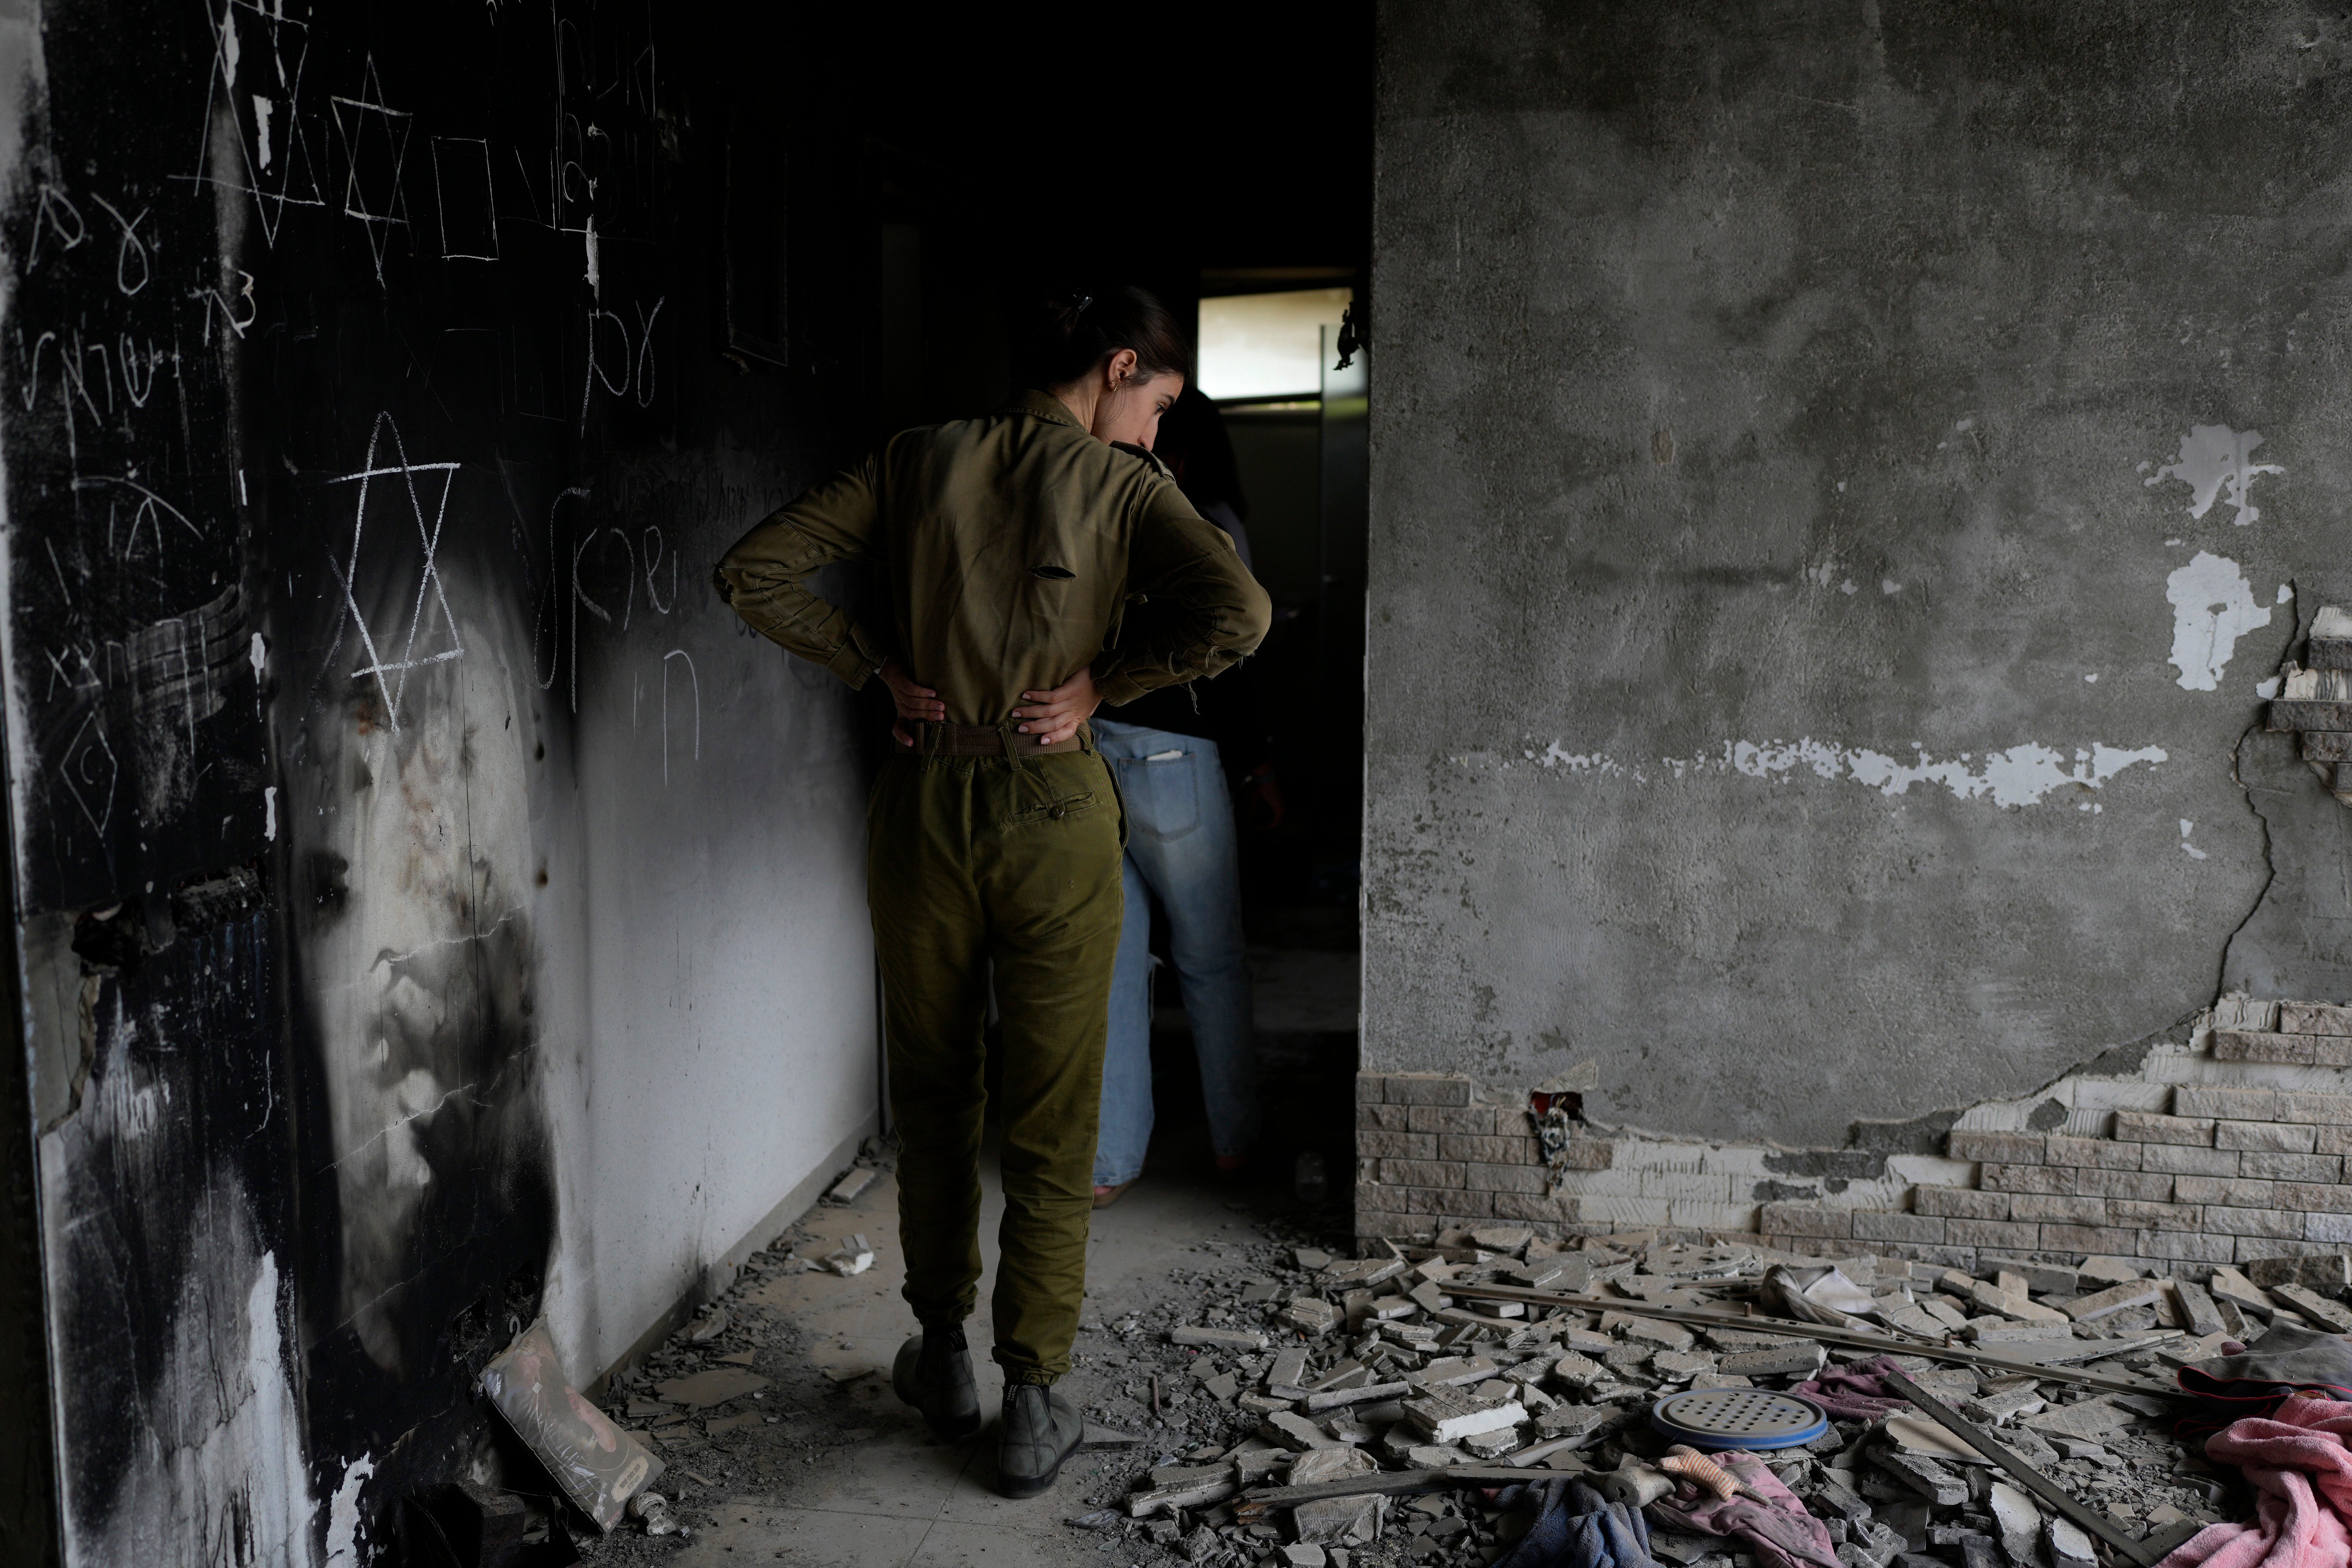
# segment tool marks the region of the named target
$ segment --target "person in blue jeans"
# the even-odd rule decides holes
[[[1155,900],[1168,920],[1171,956],[1190,1022],[1217,1167],[1229,1174],[1244,1168],[1258,1129],[1255,1054],[1241,898],[1237,827],[1224,765],[1234,760],[1245,771],[1243,782],[1274,821],[1281,811],[1252,673],[1245,663],[1192,694],[1155,692],[1091,721],[1100,756],[1113,768],[1129,823],[1124,873],[1125,913],[1114,969],[1094,1180],[1097,1208],[1113,1203],[1141,1173],[1154,1120],[1151,1061],[1151,911]],[[1230,447],[1213,403],[1190,388],[1162,419],[1156,448],[1202,516],[1227,530],[1247,565],[1249,553],[1242,498]]]

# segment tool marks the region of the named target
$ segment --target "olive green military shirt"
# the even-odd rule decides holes
[[[952,723],[995,724],[1030,691],[1055,688],[1090,664],[1102,700],[1116,706],[1152,689],[1221,672],[1255,650],[1270,625],[1270,603],[1221,529],[1199,517],[1161,464],[1144,450],[1098,441],[1051,395],[1032,391],[991,416],[902,432],[860,465],[811,489],[751,529],[727,554],[714,574],[718,593],[757,631],[859,688],[893,654],[915,682],[936,689]],[[887,585],[889,626],[866,626],[807,589],[809,576],[841,560],[880,564]]]

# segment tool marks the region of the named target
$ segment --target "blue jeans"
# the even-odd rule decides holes
[[[1235,823],[1215,744],[1210,741],[1097,719],[1091,721],[1100,753],[1115,771],[1130,830],[1124,865],[1125,912],[1114,972],[1094,1183],[1106,1187],[1134,1180],[1141,1171],[1153,1123],[1150,1037],[1150,902],[1155,897],[1169,917],[1171,955],[1192,1029],[1213,1145],[1219,1155],[1243,1155],[1255,1139],[1258,1116],[1250,988],[1242,918]]]

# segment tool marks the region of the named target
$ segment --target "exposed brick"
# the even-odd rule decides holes
[[[2133,1142],[2051,1135],[2046,1139],[2044,1162],[2050,1165],[2129,1171],[2142,1169],[2142,1145]]]
[[[2118,1141],[2210,1146],[2213,1137],[2213,1123],[2210,1119],[2171,1116],[2122,1110],[2116,1113],[2115,1136]]]
[[[2322,1004],[2286,1002],[2280,1006],[2280,1029],[2286,1032],[2340,1037],[2352,1036],[2352,1007]]]
[[[1853,1215],[1852,1235],[1854,1240],[1927,1246],[1942,1245],[1946,1232],[1946,1219],[1924,1215],[1874,1211],[1855,1211]]]
[[[1376,1182],[1359,1181],[1355,1188],[1355,1207],[1360,1213],[1368,1212],[1395,1213],[1405,1209],[1405,1189],[1384,1185]]]
[[[2147,1258],[2178,1262],[2229,1263],[2234,1259],[2234,1238],[2197,1232],[2153,1231],[2137,1232],[2137,1256]]]
[[[2333,1184],[2342,1181],[2343,1158],[2335,1154],[2268,1152],[2256,1151],[2241,1153],[2241,1172],[2246,1177],[2316,1184]]]
[[[2274,1188],[2274,1201],[2277,1206],[2309,1213],[2352,1214],[2352,1186],[2331,1184],[2281,1184]]]
[[[2352,1096],[2298,1089],[2276,1091],[2276,1119],[2281,1121],[2339,1126],[2352,1123]]]
[[[2196,1205],[2115,1200],[2109,1204],[2110,1222],[2116,1226],[2142,1230],[2197,1231],[2202,1230],[2202,1209]]]
[[[2212,1175],[2235,1175],[2239,1168],[2239,1156],[2236,1152],[2173,1145],[2144,1144],[2144,1167],[2149,1171],[2165,1171],[2179,1174]]]
[[[1493,1196],[1492,1210],[1495,1218],[1524,1221],[1569,1223],[1580,1219],[1579,1199],[1571,1194],[1553,1197],[1500,1192]]]
[[[1391,1103],[1434,1106],[1467,1106],[1470,1102],[1471,1079],[1465,1076],[1448,1074],[1390,1074],[1385,1077],[1381,1098]]]
[[[1413,1210],[1433,1212],[1440,1215],[1459,1215],[1476,1219],[1491,1217],[1493,1194],[1481,1192],[1468,1192],[1456,1188],[1445,1190],[1409,1189],[1407,1196]]]
[[[1948,1134],[1947,1152],[1951,1159],[2030,1164],[2042,1163],[2046,1140],[2042,1134],[1956,1129]]]
[[[1985,1221],[1953,1218],[1946,1221],[1947,1242],[1952,1246],[2003,1248],[2028,1251],[2039,1246],[2040,1226],[2031,1223]]]
[[[1980,1187],[1985,1190],[2016,1193],[2056,1194],[2071,1190],[2079,1173],[2072,1168],[2032,1164],[1988,1163],[1980,1165],[1979,1174]]]
[[[1567,1169],[1590,1172],[1612,1169],[1616,1142],[1610,1140],[1576,1138],[1570,1141],[1564,1149],[1564,1163]]]
[[[2064,1188],[2079,1195],[2132,1199],[2146,1202],[2160,1202],[2170,1196],[2174,1177],[2169,1173],[2136,1170],[2080,1170],[2066,1173],[2072,1179]]]
[[[2182,1175],[2175,1179],[2175,1196],[2179,1202],[2249,1207],[2272,1205],[2274,1200],[2274,1188],[2272,1183],[2234,1178]]]
[[[2180,1085],[2175,1087],[2173,1110],[2175,1116],[2224,1118],[2238,1120],[2269,1120],[2277,1115],[2277,1092],[2267,1089],[2226,1088],[2208,1086]]]
[[[1852,1234],[1852,1211],[1824,1208],[1790,1203],[1767,1203],[1759,1215],[1759,1229],[1785,1235],[1835,1238],[1849,1237]]]
[[[2008,1194],[1967,1188],[1923,1185],[1914,1188],[1913,1204],[1915,1213],[1943,1217],[1987,1220],[2007,1220],[2011,1198]]]
[[[1356,1127],[1360,1131],[1408,1131],[1411,1108],[1381,1103],[1359,1103]]]
[[[1356,1075],[1356,1096],[1359,1105],[1386,1102],[1386,1081],[1383,1076],[1376,1073],[1360,1072]]]
[[[1435,1215],[1395,1215],[1374,1212],[1360,1212],[1357,1217],[1356,1233],[1360,1237],[1393,1239],[1401,1242],[1433,1237],[1441,1228]]]
[[[1414,1104],[1408,1108],[1411,1131],[1426,1133],[1486,1135],[1495,1131],[1497,1111],[1506,1109],[1483,1105],[1461,1106]],[[1525,1126],[1523,1118],[1518,1124]]]
[[[2315,1037],[2306,1035],[2237,1030],[2214,1030],[2211,1036],[2212,1051],[2216,1060],[2310,1065],[2315,1061]]]
[[[1412,1160],[1425,1160],[1438,1158],[1437,1135],[1387,1131],[1360,1131],[1357,1138],[1357,1152],[1360,1158],[1389,1158]]]
[[[2107,1202],[2105,1198],[2049,1194],[2019,1194],[2012,1198],[2011,1217],[2016,1220],[2104,1226],[2108,1220]]]
[[[2304,1240],[2341,1245],[2352,1242],[2352,1214],[2336,1213],[2314,1213],[2304,1215]]]
[[[2352,1127],[2323,1127],[2315,1128],[2315,1152],[2321,1154],[2352,1155]]]
[[[2241,1208],[2208,1205],[2205,1210],[2205,1228],[2211,1233],[2242,1237],[2300,1239],[2303,1236],[2305,1216],[2295,1213],[2272,1209]]]
[[[1468,1189],[1496,1193],[1542,1194],[1549,1188],[1549,1173],[1542,1165],[1525,1163],[1498,1164],[1471,1162],[1465,1163],[1465,1185]]]
[[[2235,1121],[2227,1120],[2216,1122],[2215,1148],[2306,1153],[2314,1149],[2315,1129],[2308,1124]]]
[[[2288,1255],[2303,1255],[2334,1250],[2329,1246],[2298,1239],[2283,1240],[2272,1238],[2239,1236],[2228,1238],[2233,1241],[2236,1253],[2235,1262],[2242,1267],[2256,1262]]]
[[[1441,1134],[1438,1139],[1440,1158],[1493,1164],[1526,1164],[1533,1163],[1539,1153],[1537,1141],[1532,1137],[1480,1136],[1468,1134]]]
[[[2316,1067],[2339,1067],[2352,1066],[2352,1037],[2322,1035],[2313,1037],[2314,1047],[2313,1062]]]
[[[1377,1179],[1389,1184],[1444,1190],[1459,1190],[1465,1188],[1466,1173],[1462,1162],[1397,1159],[1382,1159]]]
[[[2114,1255],[2126,1252],[2137,1244],[2133,1233],[2123,1229],[2044,1223],[2040,1227],[2038,1246],[2044,1251],[2068,1252],[2096,1255]]]

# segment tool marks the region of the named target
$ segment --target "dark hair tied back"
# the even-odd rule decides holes
[[[1139,379],[1189,371],[1190,349],[1171,313],[1156,297],[1139,288],[1122,285],[1102,289],[1095,293],[1071,292],[1053,296],[1038,303],[1015,341],[1016,371],[1024,384],[1042,388],[1064,385],[1084,377],[1114,353],[1126,348],[1137,355]]]

